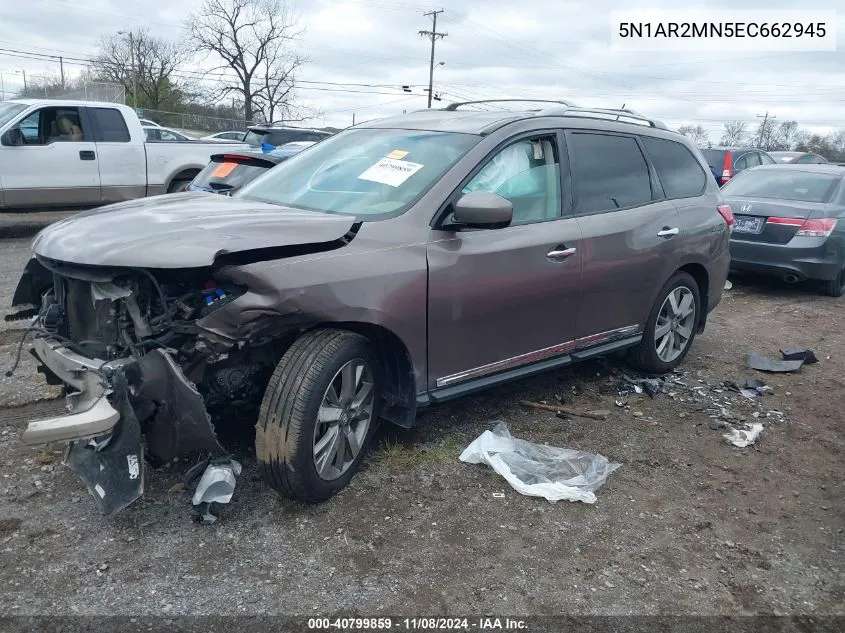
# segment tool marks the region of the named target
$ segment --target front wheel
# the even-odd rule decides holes
[[[661,290],[650,313],[639,345],[631,350],[631,359],[634,365],[645,371],[661,374],[671,371],[684,359],[694,340],[699,321],[700,307],[699,288],[694,278],[686,272],[676,272]]]
[[[271,378],[262,403],[256,430],[256,453],[265,477],[271,486],[286,496],[311,503],[325,500],[347,485],[359,467],[376,426],[380,387],[380,362],[367,338],[357,334],[341,330],[318,330],[301,336],[284,354]]]

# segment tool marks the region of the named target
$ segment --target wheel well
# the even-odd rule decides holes
[[[705,267],[700,264],[691,263],[682,266],[679,270],[690,274],[695,280],[699,288],[700,298],[701,312],[699,317],[698,332],[702,332],[705,326],[708,312],[709,300],[709,276]]]
[[[382,409],[379,416],[403,428],[410,428],[414,423],[416,412],[416,384],[412,360],[406,347],[399,337],[387,328],[374,324],[355,322],[325,323],[325,327],[344,329],[363,335],[373,343],[379,355],[385,361],[384,373],[385,383],[382,395]]]
[[[170,186],[177,181],[187,180],[191,180],[202,170],[197,168],[187,168],[173,175],[166,184],[165,191],[169,190]]]

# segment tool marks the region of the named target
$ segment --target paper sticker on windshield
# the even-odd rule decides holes
[[[388,158],[383,158],[374,165],[362,173],[358,178],[364,180],[370,181],[394,187],[398,187],[414,174],[422,168],[422,164]]]
[[[388,158],[393,159],[400,160],[407,156],[409,152],[401,150],[393,150],[385,156]]]
[[[213,178],[223,178],[227,176],[234,170],[238,163],[232,162],[224,162],[219,164],[213,172],[211,176]]]

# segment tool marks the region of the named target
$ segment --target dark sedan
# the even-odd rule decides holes
[[[773,151],[768,153],[778,164],[827,164],[828,162],[824,157],[814,153],[791,151]]]
[[[723,196],[735,212],[735,222],[731,239],[731,269],[775,275],[791,283],[807,279],[822,280],[825,295],[840,297],[845,291],[845,168],[832,165],[787,165],[763,166],[745,171],[722,188]]]

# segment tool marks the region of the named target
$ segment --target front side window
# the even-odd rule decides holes
[[[78,108],[56,107],[46,107],[32,113],[19,122],[9,133],[12,137],[13,144],[24,145],[44,145],[56,142],[81,142],[85,140],[85,132],[83,128],[82,119]]]
[[[554,136],[547,136],[521,140],[506,147],[492,157],[463,189],[463,193],[478,191],[497,194],[509,200],[513,205],[513,224],[522,224],[555,218],[561,215],[560,169],[558,153]]]
[[[393,129],[351,129],[325,140],[287,160],[243,188],[235,196],[291,207],[372,219],[391,216],[403,212],[431,187],[458,159],[482,138],[471,134]]]
[[[575,132],[568,135],[567,140],[570,157],[574,207],[577,214],[584,215],[646,204],[652,200],[651,182],[647,164],[636,140],[632,137]]]
[[[175,132],[164,129],[160,129],[159,132],[161,140],[166,141],[179,141],[186,140],[186,137]]]
[[[641,139],[653,163],[665,192],[668,198],[679,198],[699,196],[705,189],[707,176],[697,160],[684,144],[669,140],[645,136]]]

